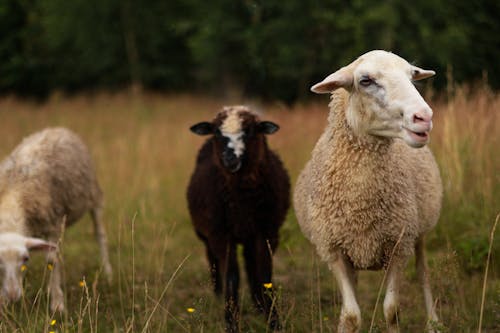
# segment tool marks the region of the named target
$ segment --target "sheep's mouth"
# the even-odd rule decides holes
[[[230,161],[228,161],[224,160],[223,163],[225,168],[231,173],[235,173],[241,169],[242,164],[240,160]]]
[[[419,132],[417,131],[413,131],[407,128],[405,128],[409,134],[411,138],[417,142],[424,142],[428,141],[429,137],[429,131],[423,131]]]

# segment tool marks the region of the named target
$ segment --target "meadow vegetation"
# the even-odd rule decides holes
[[[25,279],[25,296],[20,303],[7,306],[0,316],[0,332],[222,332],[224,325],[222,300],[213,296],[203,244],[195,237],[187,211],[185,193],[197,151],[204,139],[192,134],[187,128],[198,121],[210,120],[222,105],[242,102],[187,95],[170,96],[145,94],[139,97],[126,94],[65,97],[55,94],[43,105],[6,97],[0,100],[0,156],[5,156],[27,135],[48,126],[65,126],[80,134],[90,148],[106,199],[105,220],[110,242],[110,253],[115,275],[112,284],[107,284],[99,266],[99,255],[90,219],[86,217],[66,232],[63,242],[64,276],[68,312],[61,316],[49,313],[44,281],[49,273],[42,255],[33,255]],[[431,145],[440,166],[445,190],[441,218],[436,229],[429,234],[427,245],[433,290],[444,332],[477,332],[483,282],[491,229],[500,210],[500,96],[486,88],[473,91],[467,88],[458,88],[445,96],[433,96],[432,91],[427,93],[435,114]],[[315,250],[301,234],[291,209],[281,232],[281,243],[275,256],[274,285],[277,289],[276,303],[282,318],[284,332],[335,332],[341,301],[333,276],[315,254]],[[275,104],[253,106],[262,111],[263,117],[281,124],[281,130],[269,138],[270,146],[280,154],[294,183],[326,123],[328,99],[320,96],[313,101],[291,107]],[[402,288],[400,327],[403,332],[422,332],[426,320],[422,295],[412,262],[408,266]],[[498,233],[492,247],[482,326],[483,332],[500,332],[500,237]],[[386,331],[380,303],[375,310],[378,287],[383,277],[382,272],[361,272],[358,294],[363,318],[363,332]],[[241,332],[266,332],[265,320],[253,308],[241,264],[242,278],[241,303]]]

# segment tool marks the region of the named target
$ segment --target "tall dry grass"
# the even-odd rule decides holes
[[[488,234],[494,220],[500,209],[500,149],[500,99],[498,95],[485,88],[478,92],[471,91],[467,88],[459,88],[449,102],[440,102],[436,104],[436,129],[432,132],[433,140],[432,147],[440,165],[445,191],[444,206],[442,220],[447,221],[440,224],[437,235],[439,240],[455,240],[456,250],[460,252],[462,262],[469,271],[480,270],[484,268],[488,245]],[[494,252],[499,253],[500,247],[496,242]]]
[[[89,146],[95,161],[100,182],[106,196],[105,215],[115,276],[114,283],[108,286],[100,276],[98,251],[90,221],[86,218],[66,231],[64,246],[65,282],[68,311],[63,317],[48,312],[44,281],[48,277],[42,257],[34,258],[26,275],[24,301],[6,308],[0,320],[0,332],[219,332],[223,330],[222,301],[212,295],[204,249],[192,231],[185,203],[185,191],[197,150],[204,139],[191,134],[187,129],[195,122],[211,119],[222,104],[241,103],[194,96],[176,96],[144,95],[137,99],[124,94],[103,95],[67,98],[55,95],[43,105],[7,98],[0,100],[0,156],[6,156],[24,136],[47,126],[66,126],[79,133]],[[445,187],[442,218],[429,240],[431,274],[439,312],[446,332],[475,332],[478,324],[483,274],[488,250],[490,229],[499,210],[499,95],[485,89],[476,92],[460,89],[447,100],[434,99],[435,123],[431,145],[440,166]],[[278,289],[276,300],[286,332],[334,332],[339,311],[340,297],[331,274],[302,235],[291,210],[281,233],[281,245],[275,257],[275,284]],[[316,102],[289,108],[279,105],[254,105],[263,112],[263,117],[280,123],[281,130],[269,138],[270,145],[281,155],[294,183],[326,123],[328,99],[319,97]],[[426,319],[414,268],[409,265],[403,286],[401,327],[406,332],[421,332]],[[483,332],[493,332],[499,328],[500,290],[498,256],[499,245],[497,241],[493,246],[489,278],[486,285]],[[364,332],[368,328],[382,274],[374,272],[361,274],[359,296],[363,314]],[[265,332],[265,319],[254,312],[244,278],[242,282],[242,332]],[[377,311],[373,332],[385,329],[382,313]]]

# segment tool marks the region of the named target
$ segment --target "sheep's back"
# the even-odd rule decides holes
[[[25,138],[3,162],[0,168],[0,172],[10,191],[17,191],[29,228],[34,235],[44,236],[53,234],[55,228],[60,229],[60,220],[65,217],[67,225],[72,224],[91,208],[100,204],[102,195],[96,179],[94,170],[88,150],[80,138],[70,131],[63,128],[49,128]]]

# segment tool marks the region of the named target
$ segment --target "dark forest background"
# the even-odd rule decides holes
[[[442,89],[450,79],[457,83],[485,81],[494,89],[500,88],[500,1],[440,0],[362,0],[344,1],[264,0],[260,1],[242,0],[181,0],[177,1],[161,0],[0,0],[0,93],[42,98],[54,91],[69,93],[130,88],[174,92],[202,92],[210,94],[221,94],[229,90],[241,91],[244,95],[289,102],[307,98],[309,86],[366,51],[373,49],[390,50],[415,63],[438,72],[432,83],[435,88]]]

